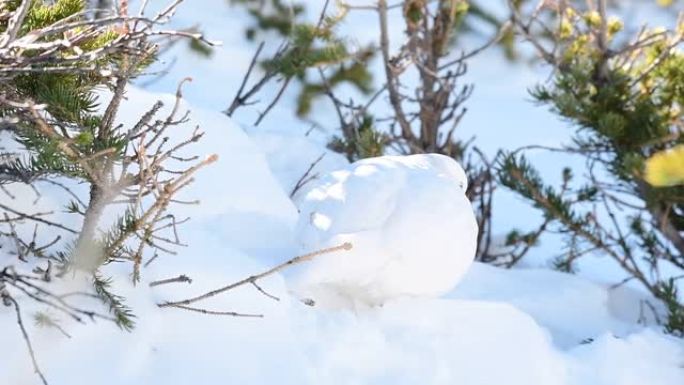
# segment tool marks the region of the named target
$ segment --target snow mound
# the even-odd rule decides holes
[[[189,122],[170,128],[167,132],[171,143],[177,143],[187,139],[196,126],[205,133],[202,139],[186,148],[186,155],[205,157],[215,153],[219,155],[218,161],[198,172],[195,177],[196,181],[179,193],[178,199],[187,201],[200,200],[201,205],[176,205],[173,209],[177,217],[190,216],[193,221],[200,222],[206,231],[218,233],[231,245],[245,251],[262,255],[269,255],[290,248],[292,230],[297,218],[297,211],[270,171],[264,155],[239,126],[222,113],[201,108],[182,101],[179,107],[179,114],[190,111]],[[118,117],[119,122],[130,128],[158,99],[164,103],[164,107],[156,117],[165,118],[175,101],[175,95],[151,93],[134,87],[129,87]],[[190,83],[186,88],[194,87]]]
[[[684,345],[680,339],[664,336],[651,330],[647,329],[640,332],[621,338],[608,334],[602,335],[589,344],[584,344],[570,351],[567,360],[569,371],[571,375],[569,385],[604,385],[681,384],[684,380]]]
[[[507,304],[436,299],[402,299],[361,314],[315,312],[308,321],[299,324],[299,334],[306,337],[308,356],[311,360],[310,384],[388,384],[399,385],[430,384],[448,384],[487,385],[495,384],[556,385],[565,384],[565,365],[560,355],[551,346],[548,335],[527,315]]]
[[[160,301],[194,295],[264,269],[264,265],[238,251],[230,249],[220,238],[205,234],[184,256],[166,261],[155,270],[155,275],[166,278],[182,271],[195,279],[191,285],[179,284],[147,288],[147,282],[158,277],[150,275],[137,289],[128,284],[126,272],[113,265],[106,273],[117,278],[116,291],[126,297],[138,316],[136,329],[131,333],[122,332],[108,323],[82,325],[64,320],[61,325],[73,336],[69,340],[54,328],[42,329],[28,324],[38,359],[51,384],[87,385],[214,384],[229,382],[250,385],[273,383],[288,385],[378,385],[449,384],[486,385],[493,384],[524,385],[681,385],[684,350],[681,341],[647,329],[621,338],[606,334],[567,350],[559,350],[551,343],[549,333],[530,316],[508,303],[478,300],[432,299],[402,299],[357,314],[346,310],[328,311],[310,307],[288,300],[283,280],[277,275],[260,284],[264,289],[280,297],[282,301],[274,301],[249,288],[214,298],[201,305],[210,309],[264,314],[265,318],[241,318],[210,316],[173,309],[158,309],[155,304]],[[14,353],[0,361],[0,373],[7,384],[27,385],[37,383],[20,334],[16,332],[0,333],[0,343]],[[14,332],[16,327],[10,313],[0,315],[0,326]],[[471,275],[477,276],[483,270],[474,268]]]
[[[375,305],[400,296],[437,296],[451,289],[464,274],[473,260],[476,242],[477,226],[471,205],[464,193],[467,183],[465,173],[457,162],[445,156],[433,154],[406,156],[389,156],[360,160],[346,169],[328,174],[316,182],[299,204],[300,214],[296,235],[300,250],[308,252],[349,242],[353,245],[352,250],[319,256],[310,262],[298,265],[289,276],[289,283],[293,291],[303,298],[327,307],[353,307],[359,304]]]
[[[612,307],[612,291],[607,287],[564,273],[542,269],[503,269],[476,262],[458,287],[448,294],[448,298],[485,300],[510,303],[533,317],[539,324],[551,332],[555,343],[561,348],[575,346],[581,342],[608,332],[621,336],[626,335],[641,327],[637,323],[640,319],[627,317],[624,312]],[[639,307],[639,298],[633,298],[632,302],[624,303],[621,306],[631,309]]]
[[[136,327],[131,333],[123,332],[109,322],[79,324],[53,309],[49,310],[70,338],[55,328],[37,326],[32,319],[36,311],[46,311],[46,307],[8,288],[21,303],[25,324],[39,364],[51,385],[183,385],[190,384],[375,385],[452,384],[475,385],[682,385],[684,377],[684,347],[682,341],[644,327],[621,311],[620,307],[636,308],[638,296],[621,294],[616,302],[612,291],[575,276],[540,270],[504,270],[476,264],[448,299],[403,298],[360,312],[306,306],[289,297],[283,277],[277,274],[258,282],[263,289],[281,299],[276,302],[249,286],[214,297],[195,305],[211,310],[263,314],[264,318],[241,318],[207,315],[176,309],[161,309],[157,303],[191,297],[270,268],[260,254],[280,254],[281,259],[292,256],[292,228],[297,212],[271,173],[263,156],[244,133],[221,114],[193,108],[193,121],[207,131],[205,139],[192,149],[203,156],[218,152],[221,161],[197,174],[197,182],[185,191],[185,199],[202,199],[199,206],[179,207],[194,218],[182,228],[180,236],[190,246],[179,250],[178,255],[163,255],[142,271],[142,282],[135,288],[130,281],[130,264],[107,264],[102,275],[114,278],[113,292],[123,296],[136,314]],[[338,173],[318,182],[301,204],[303,209],[318,207],[334,214],[350,204],[362,211],[345,213],[325,231],[321,228],[306,230],[321,243],[332,242],[331,230],[346,236],[355,231],[368,235],[368,221],[355,222],[356,218],[367,217],[382,225],[380,209],[394,196],[396,203],[413,195],[417,204],[385,220],[400,225],[414,209],[427,212],[404,232],[391,232],[396,247],[412,247],[412,236],[436,236],[444,224],[425,226],[439,216],[431,211],[436,207],[446,214],[455,207],[426,202],[456,189],[447,178],[430,177],[417,161],[415,169],[388,161]],[[0,343],[5,353],[0,361],[0,383],[11,385],[39,384],[12,308],[0,305]],[[126,125],[160,98],[170,107],[174,98],[132,89],[122,110]],[[49,286],[56,292],[90,289],[86,281],[68,277]],[[61,200],[48,189],[41,191],[40,210],[60,210]],[[151,281],[180,275],[188,275],[194,282],[148,287]],[[169,135],[182,139],[194,126],[188,125],[172,130]],[[36,199],[25,189],[9,185],[24,199]],[[329,192],[324,201],[314,201],[316,190]],[[396,192],[407,186],[405,194],[388,194],[386,188]],[[447,244],[458,246],[457,239],[449,238]],[[431,186],[431,191],[422,191],[419,186]],[[7,254],[0,254],[0,259],[15,258]],[[320,257],[336,259],[342,254]]]
[[[349,163],[345,157],[328,149],[323,145],[311,139],[307,136],[278,132],[272,131],[257,131],[248,133],[250,137],[265,156],[272,172],[285,191],[290,194],[294,191],[293,198],[296,202],[298,197],[305,196],[313,182],[326,173],[345,168]]]
[[[277,276],[259,283],[264,289],[283,298],[279,303],[248,287],[197,305],[207,309],[264,315],[264,319],[205,315],[178,309],[161,309],[155,304],[199,294],[265,269],[265,265],[226,244],[220,237],[203,231],[189,234],[193,239],[190,247],[177,256],[166,256],[143,271],[143,281],[135,288],[130,283],[130,266],[120,264],[108,265],[103,274],[116,282],[113,292],[126,298],[126,303],[134,309],[136,326],[132,332],[121,331],[109,322],[78,324],[53,311],[61,326],[72,338],[67,338],[54,328],[34,327],[31,318],[32,311],[46,309],[24,300],[23,311],[38,360],[51,385],[87,385],[214,384],[223,383],[256,384],[273,383],[304,384],[304,356],[288,319],[288,306],[282,279]],[[11,309],[3,307],[0,311],[0,325],[6,332],[0,333],[0,344],[16,354],[7,355],[0,362],[0,372],[3,384],[30,385],[38,383]],[[193,279],[193,283],[175,283],[149,288],[148,283],[152,280],[175,277],[182,273]],[[69,290],[88,289],[87,282],[68,282]]]
[[[288,253],[292,243],[292,230],[297,217],[296,209],[271,173],[264,157],[243,131],[223,114],[196,107],[182,101],[179,107],[179,114],[190,111],[190,121],[170,128],[166,133],[170,143],[177,143],[188,138],[197,125],[205,134],[201,140],[187,147],[186,156],[218,154],[220,160],[196,173],[194,183],[180,192],[178,200],[200,200],[200,205],[175,205],[172,210],[179,219],[190,215],[191,221],[179,226],[179,237],[190,247],[178,249],[178,255],[162,255],[142,271],[142,282],[136,287],[132,286],[130,264],[111,264],[104,267],[103,276],[113,278],[113,292],[124,297],[136,316],[136,327],[131,333],[123,332],[108,321],[77,323],[57,311],[30,300],[20,293],[9,289],[22,305],[24,321],[36,351],[37,359],[51,384],[170,384],[209,383],[222,380],[248,384],[273,383],[284,375],[297,384],[303,364],[294,364],[300,352],[286,318],[287,302],[282,278],[275,276],[259,285],[284,299],[280,302],[271,301],[252,289],[234,291],[230,295],[201,304],[209,309],[267,315],[270,322],[255,318],[212,317],[180,310],[159,309],[156,303],[187,297],[264,270],[268,266],[252,256]],[[0,306],[0,345],[15,353],[0,360],[0,383],[18,385],[38,383],[12,308]],[[129,128],[160,99],[165,105],[156,117],[163,120],[174,104],[175,95],[153,94],[130,86],[122,103],[117,123]],[[68,277],[49,286],[55,293],[93,290],[88,280]],[[42,187],[38,208],[60,212],[65,199]],[[56,319],[71,339],[62,334],[58,329],[35,326],[32,317],[39,311],[45,311]],[[182,273],[193,279],[192,285],[177,283],[151,288],[147,284],[155,280],[176,277]],[[8,190],[19,194],[20,203],[30,204],[35,197],[25,185],[7,185]],[[100,301],[87,299],[74,302],[86,309],[99,309]],[[99,225],[105,229],[116,217],[115,210],[109,210]],[[272,370],[279,357],[291,357],[278,372]],[[1,266],[17,259],[0,250]],[[109,96],[103,93],[100,99],[107,100]],[[87,197],[87,191],[76,189]]]

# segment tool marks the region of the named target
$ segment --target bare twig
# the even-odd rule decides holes
[[[263,314],[256,314],[240,313],[228,311],[216,311],[199,308],[182,305],[174,305],[175,307],[186,310],[200,313],[210,315],[223,315],[237,317],[259,318],[263,318]]]
[[[309,261],[318,256],[339,251],[346,251],[351,250],[352,244],[348,242],[340,245],[316,251],[295,257],[261,273],[253,275],[241,280],[203,294],[198,296],[182,300],[159,303],[158,306],[162,308],[169,307],[174,307],[185,306],[217,295],[244,285],[249,284],[276,273],[284,269],[297,264]]]
[[[149,283],[149,287],[153,287],[157,286],[171,283],[184,282],[191,284],[193,280],[185,275],[179,275],[179,276],[172,278],[165,279],[154,281]]]
[[[396,115],[397,120],[401,128],[403,137],[415,142],[415,136],[407,119],[401,103],[401,97],[397,89],[397,82],[395,73],[389,51],[389,36],[387,18],[387,4],[386,0],[379,0],[377,9],[379,17],[380,37],[380,44],[384,65],[387,89],[389,93],[389,98]]]
[[[240,86],[231,104],[224,112],[229,117],[240,107],[250,104],[249,99],[260,90],[263,85],[267,83],[275,74],[273,73],[268,73],[261,78],[250,90],[243,94],[246,85],[256,65],[259,56],[264,47],[265,43],[261,42],[253,56],[247,71],[243,78]]]
[[[48,385],[46,378],[40,368],[37,362],[34,350],[22,319],[20,307],[17,301],[11,296],[5,293],[2,298],[4,301],[8,301],[14,306],[17,318],[17,322],[28,350],[32,363],[35,373],[39,376],[41,380],[44,385]]]
[[[252,281],[251,284],[260,292],[264,295],[276,301],[280,301],[280,298],[271,294],[267,292],[254,281]]]
[[[315,177],[315,173],[314,176],[310,175],[312,171],[321,160],[325,157],[326,153],[322,153],[317,159],[312,162],[302,176],[298,180],[290,193],[290,198],[294,197],[298,190],[299,190],[307,183]]]
[[[24,219],[28,219],[37,222],[64,230],[73,234],[79,233],[75,230],[58,223],[44,219],[42,216],[52,214],[52,212],[29,214],[23,213],[10,207],[0,203],[0,209],[2,209],[12,213],[19,216],[13,219],[15,221]]]
[[[284,81],[278,92],[274,98],[264,111],[260,112],[258,117],[254,124],[257,127],[265,117],[272,109],[278,102],[284,93],[291,80],[291,77],[287,77]]]

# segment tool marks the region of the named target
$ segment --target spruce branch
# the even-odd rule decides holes
[[[587,185],[573,190],[563,189],[559,192],[547,185],[525,159],[511,154],[499,165],[501,183],[526,198],[541,212],[554,230],[565,235],[569,250],[557,260],[557,267],[571,272],[574,260],[589,254],[599,253],[609,256],[626,272],[628,280],[636,280],[654,296],[668,306],[668,320],[682,328],[678,318],[684,304],[672,300],[670,290],[664,290],[670,277],[664,275],[660,268],[664,261],[678,269],[684,269],[684,203],[681,186],[662,187],[648,185],[644,175],[644,164],[653,154],[681,144],[682,114],[680,108],[684,55],[680,48],[684,35],[682,28],[660,31],[641,26],[634,36],[624,36],[622,21],[607,15],[607,1],[588,2],[584,10],[569,2],[553,4],[543,1],[528,15],[515,13],[513,21],[517,31],[528,39],[544,61],[554,68],[551,81],[532,90],[532,96],[540,103],[550,105],[553,112],[569,121],[577,129],[571,143],[561,148],[547,148],[543,150],[567,153],[585,159]],[[669,325],[667,330],[676,334]]]
[[[20,293],[24,301],[34,301],[58,312],[77,322],[100,319],[114,323],[126,331],[134,327],[132,311],[120,296],[111,292],[112,280],[102,277],[98,267],[114,260],[132,263],[134,283],[139,279],[141,261],[146,250],[174,252],[173,247],[182,246],[177,227],[188,219],[178,220],[168,209],[174,204],[183,203],[173,197],[191,182],[196,172],[217,159],[213,154],[204,158],[181,155],[186,148],[203,137],[198,127],[184,140],[174,144],[164,136],[167,129],[188,122],[189,112],[181,113],[181,85],[171,113],[155,121],[163,105],[159,101],[130,128],[115,124],[130,80],[142,73],[154,59],[159,45],[170,39],[187,38],[209,45],[215,44],[199,33],[164,29],[182,0],[174,0],[153,17],[145,15],[146,0],[136,15],[129,15],[126,1],[122,1],[119,11],[103,13],[84,9],[82,0],[60,0],[56,2],[18,1],[8,4],[0,31],[0,94],[1,130],[20,146],[21,151],[0,153],[0,188],[12,201],[0,203],[0,236],[14,246],[17,260],[0,268],[0,285],[5,305],[14,300],[7,289]],[[7,186],[16,183],[27,184],[36,194],[36,204],[42,195],[36,186],[44,182],[51,184],[70,196],[67,211],[81,218],[80,228],[72,228],[53,218],[54,213],[15,208],[16,197]],[[92,276],[92,292],[56,293],[51,290],[55,281],[67,279],[75,267]],[[121,201],[128,203],[119,221],[111,230],[102,230],[100,224],[103,211]],[[74,305],[73,295],[100,299],[106,308],[106,312]],[[45,380],[37,365],[19,310],[19,303],[14,301],[19,321],[37,373]],[[99,101],[96,91],[105,87],[111,91],[111,98],[101,113],[97,113]],[[65,331],[46,313],[37,315],[36,322]],[[89,186],[88,198],[84,198],[72,189],[73,183]],[[37,235],[50,226],[62,232],[45,240]],[[22,226],[33,226],[32,236],[20,237]]]
[[[114,317],[114,323],[122,329],[126,331],[131,331],[134,327],[135,324],[133,320],[134,316],[131,309],[123,303],[123,298],[115,294],[111,293],[110,288],[113,281],[109,278],[104,278],[96,274],[93,277],[93,285],[96,294],[103,303],[108,307],[109,311]]]

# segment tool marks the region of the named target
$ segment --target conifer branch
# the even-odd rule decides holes
[[[131,263],[135,282],[139,279],[141,261],[146,250],[174,252],[170,246],[183,246],[176,227],[183,222],[168,212],[170,205],[180,202],[173,197],[192,181],[197,170],[217,160],[214,154],[204,158],[181,156],[179,152],[202,138],[199,128],[189,133],[188,138],[177,143],[170,142],[164,134],[168,128],[187,123],[189,112],[179,113],[182,96],[180,85],[171,112],[163,119],[153,120],[163,106],[159,101],[131,127],[115,125],[127,85],[152,61],[159,43],[169,39],[190,38],[208,45],[216,44],[198,33],[163,29],[182,0],[175,0],[153,17],[144,16],[145,0],[137,16],[129,16],[125,4],[120,14],[112,16],[83,9],[84,2],[80,0],[60,0],[56,2],[24,1],[12,2],[6,9],[8,18],[0,32],[0,106],[3,117],[1,129],[9,132],[23,151],[16,153],[0,153],[0,187],[12,200],[16,199],[6,187],[13,183],[24,183],[34,189],[37,201],[42,196],[35,184],[48,181],[72,197],[66,209],[83,220],[78,229],[68,227],[51,217],[53,213],[27,213],[14,207],[13,202],[1,203],[0,235],[16,248],[8,253],[17,255],[17,265],[0,266],[0,286],[5,294],[9,288],[18,292],[27,300],[37,302],[66,315],[75,322],[103,319],[114,323],[124,330],[132,330],[134,314],[121,297],[111,292],[111,280],[100,277],[99,266],[110,261],[127,261]],[[74,267],[92,275],[93,293],[84,291],[77,294],[99,299],[106,308],[106,313],[73,305],[69,294],[54,293],[49,289],[52,282],[65,279]],[[103,232],[100,227],[100,218],[104,210],[122,198],[129,200],[129,207],[112,229]],[[39,229],[53,227],[76,236],[66,237],[59,235],[39,245]],[[112,96],[101,115],[97,113],[98,100],[95,90],[104,86],[112,90]],[[84,199],[69,187],[70,182],[87,184],[90,188],[88,199]],[[15,302],[20,325],[36,369],[43,381],[21,319],[19,304]],[[25,239],[17,234],[28,223],[34,226],[32,236]],[[186,166],[176,170],[168,166],[169,161]],[[58,177],[69,180],[66,184],[53,179]],[[43,317],[41,322],[51,325],[50,320]]]

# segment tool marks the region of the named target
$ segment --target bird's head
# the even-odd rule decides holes
[[[450,157],[439,154],[426,154],[429,156],[429,160],[433,167],[442,173],[456,180],[458,184],[465,194],[468,187],[468,178],[462,166],[457,161]]]

